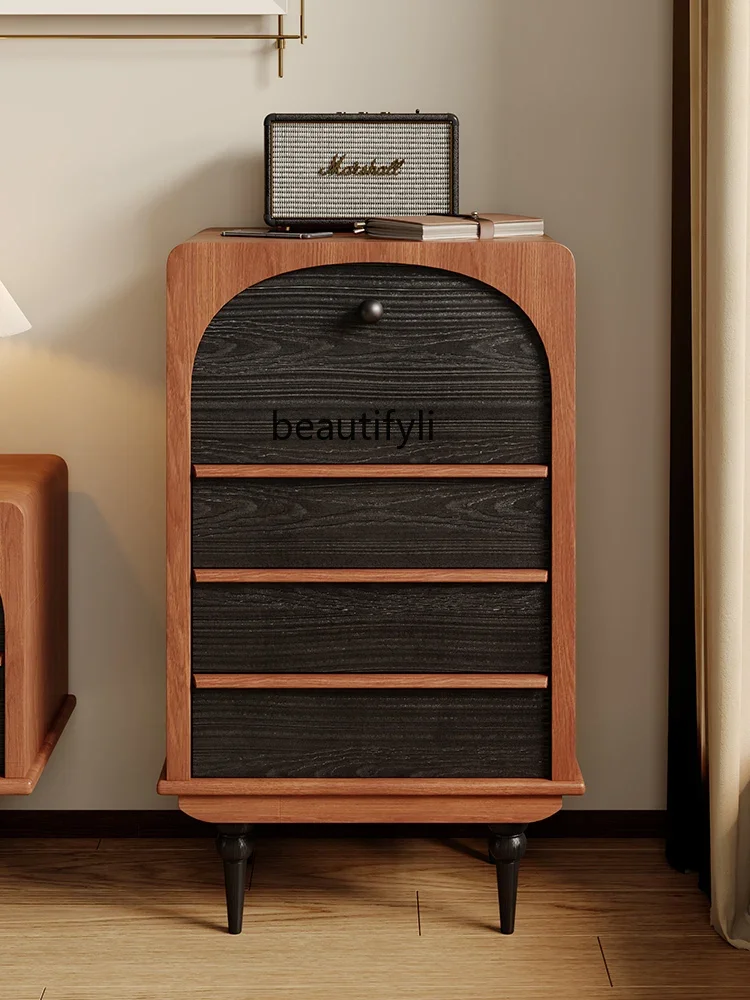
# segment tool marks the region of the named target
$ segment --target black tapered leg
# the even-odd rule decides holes
[[[501,933],[511,935],[514,931],[519,868],[521,859],[525,854],[527,842],[525,831],[527,824],[503,824],[490,826],[489,853],[496,866]]]
[[[216,842],[218,852],[223,861],[225,882],[229,934],[240,934],[242,930],[244,899],[247,876],[247,863],[253,851],[253,846],[250,837],[252,826],[248,824],[219,824]]]

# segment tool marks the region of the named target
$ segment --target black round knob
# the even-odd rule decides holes
[[[376,299],[366,299],[361,304],[359,308],[359,315],[362,321],[369,324],[377,323],[382,318],[384,311],[382,303]]]

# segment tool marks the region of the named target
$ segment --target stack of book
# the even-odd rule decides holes
[[[544,235],[544,221],[540,218],[506,214],[476,213],[470,216],[431,215],[420,216],[382,217],[369,219],[366,224],[366,233],[374,237],[422,241],[439,240],[461,240],[540,236]]]

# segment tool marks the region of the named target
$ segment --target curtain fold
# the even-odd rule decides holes
[[[748,209],[750,190],[750,0],[691,0],[691,188],[693,364],[697,702],[698,725],[702,752],[707,761],[710,813],[712,924],[733,946],[750,949],[750,455],[749,313]]]
[[[695,534],[695,445],[690,431],[694,410],[692,344],[692,240],[691,135],[697,132],[691,125],[691,0],[674,0],[673,25],[672,204],[670,434],[669,627],[669,667],[667,821],[666,855],[670,865],[682,872],[698,872],[701,890],[710,891],[707,771],[701,731],[697,728],[699,686],[696,674],[696,580],[694,542]]]

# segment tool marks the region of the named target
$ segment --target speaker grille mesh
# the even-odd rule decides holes
[[[442,214],[457,210],[452,198],[454,125],[449,121],[348,121],[276,121],[270,128],[269,215],[276,219],[364,219],[370,216],[391,215]],[[318,172],[327,170],[335,157],[342,157],[341,169],[356,163],[388,167],[395,161],[405,161],[397,173],[372,175]]]

